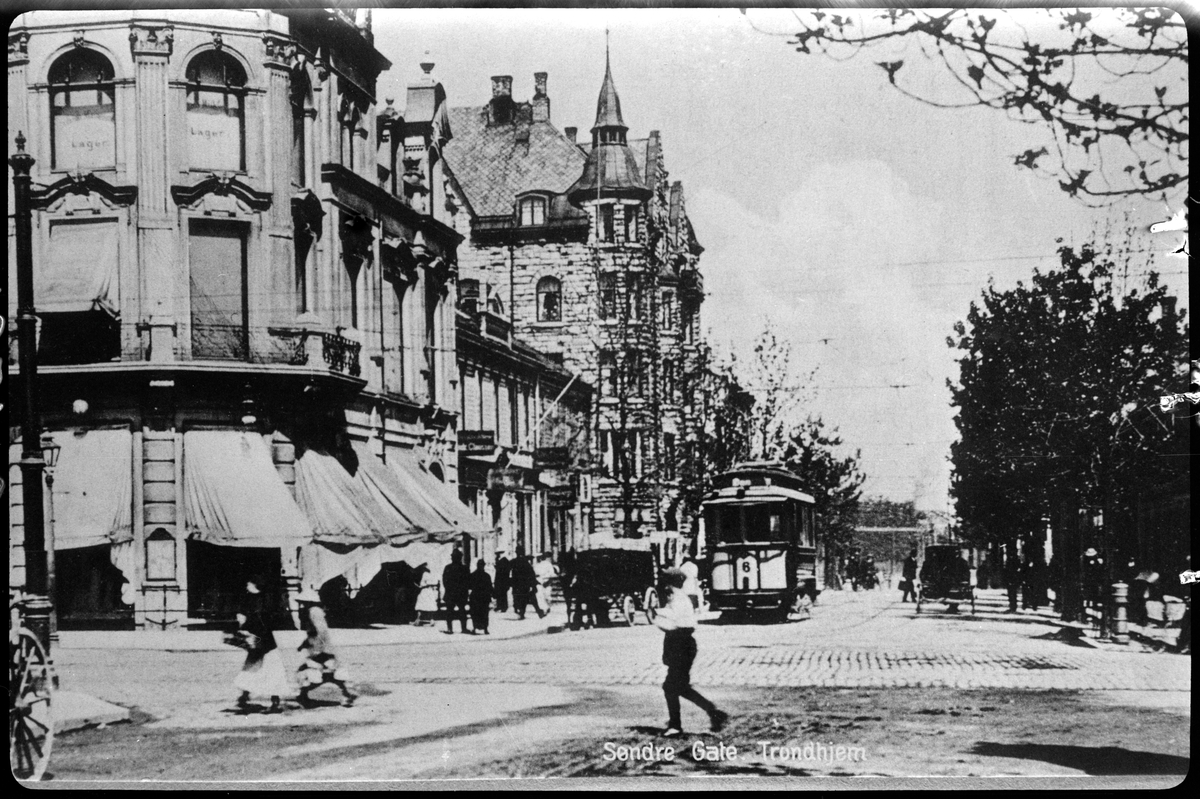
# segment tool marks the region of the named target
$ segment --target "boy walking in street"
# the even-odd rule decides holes
[[[697,650],[693,634],[696,624],[695,612],[690,599],[682,590],[687,575],[675,568],[665,573],[669,594],[668,600],[655,617],[654,624],[664,631],[663,662],[669,668],[663,688],[669,714],[668,728],[664,733],[664,737],[679,737],[683,735],[680,711],[680,698],[685,698],[709,714],[711,731],[719,732],[728,720],[728,715],[690,686],[690,672]]]

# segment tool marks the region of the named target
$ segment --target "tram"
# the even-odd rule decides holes
[[[816,601],[820,588],[813,496],[802,491],[800,480],[779,461],[742,463],[715,478],[714,489],[702,503],[705,525],[706,563],[710,581],[709,605],[715,609],[767,611],[782,616],[807,613],[807,608]]]

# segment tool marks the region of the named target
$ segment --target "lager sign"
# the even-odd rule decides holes
[[[89,169],[112,166],[115,162],[115,134],[114,115],[110,113],[81,115],[60,114],[55,116],[55,167],[68,169]]]
[[[566,447],[548,447],[535,449],[533,456],[535,469],[562,470],[567,469],[570,461],[569,452]]]
[[[194,108],[188,111],[187,120],[189,131],[189,160],[192,165],[217,170],[237,171],[241,169],[241,138],[240,119],[236,116],[230,116],[220,111],[203,110]]]

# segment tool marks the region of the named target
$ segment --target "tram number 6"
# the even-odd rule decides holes
[[[742,562],[742,571],[747,573],[751,571],[751,563],[749,559],[744,559]]]

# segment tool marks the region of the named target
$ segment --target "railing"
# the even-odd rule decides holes
[[[334,333],[322,333],[322,355],[325,362],[331,369],[347,373],[354,377],[358,377],[361,372],[359,357],[361,350],[361,344]]]
[[[320,358],[329,369],[356,377],[361,375],[360,356],[362,345],[336,333],[321,332],[300,328],[269,328],[268,332],[275,339],[273,351],[262,358],[255,359],[272,362],[282,362],[295,366],[309,365],[316,361],[315,344],[320,341]]]

